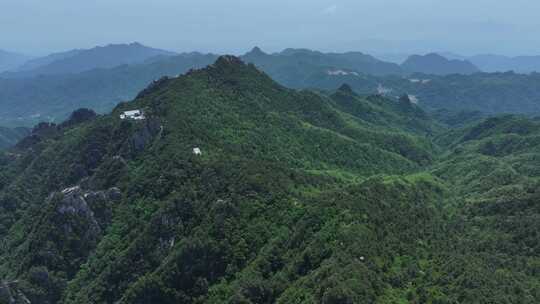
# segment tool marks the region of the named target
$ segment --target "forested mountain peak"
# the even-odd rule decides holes
[[[539,130],[519,131],[530,123],[509,116],[446,132],[415,104],[377,95],[362,97],[346,86],[330,94],[284,88],[258,69],[234,56],[221,56],[210,66],[192,70],[184,75],[159,79],[132,101],[120,103],[110,114],[99,115],[81,108],[64,124],[41,123],[31,134],[36,138],[1,155],[0,164],[0,276],[5,282],[14,282],[0,291],[0,301],[6,298],[17,303],[130,303],[390,303],[396,302],[475,303],[480,297],[487,303],[506,303],[498,299],[533,299],[538,289],[536,274],[538,243],[534,238],[520,238],[525,231],[537,229],[536,163]],[[139,120],[121,115],[128,111],[143,112]],[[471,277],[481,277],[485,285],[469,284]],[[463,134],[476,134],[463,142]],[[505,270],[493,270],[503,264]]]
[[[216,68],[229,67],[235,67],[239,68],[244,66],[246,65],[239,57],[231,55],[224,55],[219,57],[213,66],[218,67]]]
[[[430,53],[425,55],[411,55],[401,66],[407,71],[413,73],[420,73],[437,75],[460,74],[464,74],[466,75],[480,72],[480,70],[470,62],[466,60],[449,60],[442,56],[436,53]]]
[[[351,87],[351,86],[345,83],[346,84],[341,85],[338,89],[337,91],[347,94],[352,94],[350,95],[354,94],[354,92]]]
[[[251,50],[243,56],[258,56],[267,55],[260,47],[256,46]]]

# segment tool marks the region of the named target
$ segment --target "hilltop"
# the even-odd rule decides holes
[[[154,81],[165,76],[174,77],[191,69],[203,67],[215,61],[217,56],[209,54],[181,54],[142,64],[124,65],[107,69],[96,69],[76,74],[62,75],[52,75],[19,79],[0,79],[0,125],[21,126],[31,126],[41,121],[60,122],[68,117],[71,112],[81,107],[90,108],[100,113],[105,113],[110,111],[120,102],[134,98],[138,92]]]
[[[270,54],[264,53],[260,48],[256,47],[252,50],[241,57],[247,62],[255,64],[268,73],[275,79],[281,82],[289,82],[294,81],[292,76],[299,76],[300,80],[307,77],[311,73],[315,71],[323,70],[328,73],[341,73],[353,72],[362,74],[377,75],[385,75],[402,74],[401,68],[396,64],[385,62],[377,59],[369,55],[358,52],[336,53],[326,53],[304,49],[286,49],[280,53]]]
[[[481,72],[480,69],[467,60],[456,60],[458,59],[449,60],[439,54],[431,53],[423,56],[419,55],[412,55],[401,65],[403,69],[411,73],[420,73],[434,75],[439,75],[460,74],[467,75]]]
[[[62,125],[42,123],[29,136],[0,159],[0,235],[4,243],[0,250],[0,277],[9,284],[0,295],[19,303],[168,303],[396,303],[404,302],[447,303],[533,303],[538,300],[538,240],[525,236],[539,228],[537,151],[540,123],[525,117],[505,116],[474,122],[460,129],[444,129],[404,95],[398,102],[380,96],[360,97],[346,84],[330,95],[286,89],[254,66],[231,56],[223,56],[210,66],[173,78],[163,78],[139,93],[133,101],[119,104],[110,114],[98,115],[88,110],[77,111]],[[133,110],[144,111],[143,120],[120,119],[121,113]]]
[[[268,54],[257,47],[240,58],[248,63],[252,63],[282,85],[296,89],[314,89],[332,92],[346,82],[358,94],[365,95],[382,94],[395,100],[406,94],[421,107],[428,111],[448,110],[455,113],[480,111],[487,115],[509,113],[534,115],[540,113],[539,99],[538,72],[529,75],[510,73],[486,73],[441,75],[411,74],[399,72],[400,66],[383,62],[361,53],[325,53],[301,49],[287,49],[280,53]],[[72,74],[47,75],[25,78],[0,78],[0,126],[32,126],[40,121],[59,122],[68,117],[69,113],[81,107],[90,108],[100,113],[106,113],[120,102],[134,98],[138,92],[154,81],[164,76],[175,77],[191,69],[203,67],[215,61],[219,56],[214,54],[188,53],[176,55],[152,57],[143,62],[109,68],[103,68]],[[370,75],[380,70],[381,76]],[[75,56],[70,53],[59,56]]]

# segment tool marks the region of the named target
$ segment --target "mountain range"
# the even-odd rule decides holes
[[[499,72],[503,72],[514,71],[512,72],[527,74],[535,72],[540,72],[540,56],[507,56],[492,54],[483,54],[471,56],[464,56],[452,53],[441,53],[442,56],[450,59],[467,60],[479,67],[482,71],[490,73]]]
[[[525,73],[540,72],[540,56],[523,56],[511,57],[496,55],[478,55],[470,58],[469,60],[473,62],[485,72],[500,72],[513,71],[517,73]]]
[[[402,70],[399,65],[382,61],[371,56],[359,52],[337,53],[325,53],[304,49],[286,49],[280,53],[272,54],[264,53],[260,48],[256,47],[252,50],[241,57],[246,61],[255,63],[263,69],[270,72],[274,75],[282,75],[287,79],[275,78],[280,81],[287,82],[294,81],[295,69],[301,71],[295,72],[301,74],[305,73],[304,69],[309,68],[313,69],[318,68],[325,68],[344,69],[345,71],[356,71],[357,73],[373,75],[381,75],[402,74]],[[340,69],[334,72],[339,73]]]
[[[359,94],[381,94],[395,99],[404,94],[409,94],[414,101],[428,111],[435,111],[444,109],[456,112],[465,111],[478,111],[488,114],[523,114],[535,116],[540,115],[540,74],[536,73],[530,74],[517,74],[512,72],[500,73],[477,73],[470,75],[461,75],[457,74],[442,76],[419,74],[414,74],[407,77],[395,76],[376,77],[372,76],[342,75],[329,75],[323,71],[311,75],[298,87],[332,90],[344,83],[348,84]]]
[[[410,95],[412,100],[427,110],[434,111],[445,109],[455,112],[466,111],[480,111],[486,114],[513,113],[536,115],[540,113],[540,88],[538,84],[538,74],[525,75],[510,73],[480,73],[466,61],[447,60],[438,55],[414,56],[401,65],[384,62],[362,53],[325,53],[303,49],[287,49],[279,53],[267,54],[257,47],[240,57],[245,61],[254,64],[281,84],[291,88],[304,89],[335,90],[344,83],[348,83],[355,92],[362,94],[383,94],[395,99],[404,94]],[[113,45],[86,50],[78,50],[56,54],[30,62],[18,72],[3,73],[0,79],[0,125],[13,127],[20,126],[30,127],[41,121],[58,122],[67,118],[71,112],[80,107],[90,108],[100,113],[106,113],[120,102],[132,99],[142,88],[164,76],[175,77],[191,69],[206,66],[216,60],[218,55],[212,54],[188,53],[175,55],[166,51],[157,50],[135,43],[127,45]],[[433,75],[441,73],[450,75]]]
[[[0,275],[2,282],[0,301],[15,303],[461,303],[537,303],[540,297],[539,192],[540,120],[510,115],[473,119],[454,129],[432,117],[405,95],[396,100],[379,95],[360,96],[347,84],[329,92],[288,89],[253,65],[232,56],[220,56],[212,65],[153,83],[131,101],[118,104],[109,114],[99,115],[88,109],[76,110],[63,124],[38,124],[30,135],[0,156]],[[143,119],[122,118],[121,114],[135,110],[143,111]]]
[[[441,75],[460,74],[467,75],[481,72],[480,69],[470,62],[466,60],[459,60],[455,59],[449,60],[442,56],[435,53],[431,53],[423,56],[416,55],[411,56],[401,65],[404,70],[413,73],[419,73],[437,75]]]
[[[176,54],[171,52],[144,46],[139,43],[132,43],[130,44],[115,44],[83,50],[73,50],[61,53],[57,53],[44,57],[28,61],[13,72],[6,73],[1,77],[10,78],[16,78],[46,75],[75,74],[95,69],[100,69],[116,67],[122,65],[141,63],[159,56],[171,56]]]
[[[16,68],[20,65],[29,60],[29,57],[21,54],[0,50],[0,73],[9,70]]]

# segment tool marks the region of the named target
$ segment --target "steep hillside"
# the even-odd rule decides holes
[[[0,276],[2,283],[0,302],[31,303],[493,303],[537,303],[540,299],[538,224],[539,220],[538,145],[540,122],[526,118],[510,116],[492,118],[458,129],[445,130],[405,96],[397,102],[380,97],[362,98],[345,85],[330,95],[284,88],[254,66],[227,55],[204,69],[194,70],[178,78],[162,79],[141,92],[134,101],[119,104],[110,115],[97,116],[89,110],[78,110],[63,125],[39,124],[26,139],[0,158]],[[122,112],[136,109],[143,110],[144,120],[120,119]]]
[[[22,67],[18,72],[8,73],[4,73],[2,77],[16,78],[25,77],[33,77],[41,75],[49,75],[74,74],[100,68],[110,68],[126,64],[132,64],[141,63],[157,56],[171,56],[176,55],[171,52],[144,46],[138,43],[133,43],[129,44],[115,44],[84,50],[75,50],[63,53],[53,54],[44,58],[37,59]]]
[[[176,76],[193,68],[200,68],[213,62],[218,57],[214,55],[192,54],[185,54],[171,57],[163,58],[157,61],[138,65],[125,65],[110,69],[99,69],[72,75],[53,75],[24,79],[0,79],[0,125],[30,126],[40,121],[47,121],[58,122],[66,119],[70,112],[82,107],[90,108],[101,113],[109,112],[119,102],[132,99],[137,93],[153,81],[165,76]]]
[[[309,92],[296,92],[282,87],[252,66],[245,65],[234,57],[222,57],[214,65],[174,79],[164,80],[142,92],[135,101],[118,105],[111,115],[81,119],[58,126],[43,124],[33,131],[32,137],[19,144],[3,167],[0,200],[2,208],[1,234],[4,241],[1,257],[0,275],[8,281],[19,280],[10,290],[12,295],[35,303],[108,302],[183,301],[192,302],[199,297],[237,297],[226,289],[237,286],[239,292],[247,287],[241,278],[265,259],[266,251],[283,250],[279,244],[292,238],[299,238],[291,250],[309,253],[317,242],[322,242],[340,228],[336,225],[347,209],[356,214],[379,209],[378,205],[366,204],[358,210],[354,203],[355,192],[392,186],[381,180],[372,180],[360,186],[351,186],[349,198],[338,200],[339,208],[325,198],[346,184],[379,173],[402,174],[414,172],[431,161],[431,148],[428,142],[409,134],[373,127],[365,121],[335,109],[331,99]],[[308,262],[276,252],[283,265],[268,272],[293,271],[291,280],[301,285],[300,277],[308,278],[309,269],[325,269],[315,260],[330,258],[340,264],[337,250],[335,257],[329,252]],[[142,121],[120,120],[119,113],[135,108],[144,109],[146,119]],[[423,187],[439,187],[429,181],[412,180],[403,182],[411,197]],[[367,220],[371,229],[392,214],[380,209]],[[381,232],[365,231],[365,240],[375,244],[382,238]],[[378,272],[378,266],[355,262],[359,271]],[[294,295],[277,285],[272,299],[282,294],[284,301]],[[420,204],[430,213],[435,213],[430,204],[434,197],[428,195]],[[141,257],[137,271],[125,271],[125,267],[136,262],[134,254]],[[383,246],[361,254],[374,257],[385,250]],[[405,222],[389,230],[406,234]],[[404,242],[394,240],[388,242],[412,251]],[[247,291],[237,296],[255,299],[258,295]],[[191,154],[194,146],[202,149],[202,157]],[[169,292],[165,284],[183,283]],[[406,206],[413,217],[423,212]],[[397,193],[389,191],[387,201],[392,202]],[[365,245],[359,247],[347,255],[358,255]],[[311,286],[297,287],[308,294]],[[373,194],[366,194],[366,201],[374,200]]]
[[[466,75],[480,72],[480,69],[475,66],[470,62],[465,60],[449,60],[442,56],[435,53],[431,53],[423,56],[419,55],[412,55],[401,65],[404,70],[411,73],[419,73],[437,75],[462,74]]]
[[[372,95],[367,97],[363,97],[355,93],[349,85],[345,84],[340,87],[336,92],[330,95],[331,99],[335,102],[336,107],[342,111],[353,115],[378,127],[382,126],[396,130],[405,131],[421,135],[429,135],[439,133],[443,128],[440,126],[419,107],[411,102],[408,96],[403,96],[397,101],[392,99],[386,98],[380,95]]]

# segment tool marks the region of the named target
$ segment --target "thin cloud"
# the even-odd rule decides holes
[[[324,10],[323,8],[322,14],[325,15],[331,15],[336,13],[338,9],[338,6],[336,5],[332,5],[328,7],[327,6]]]

